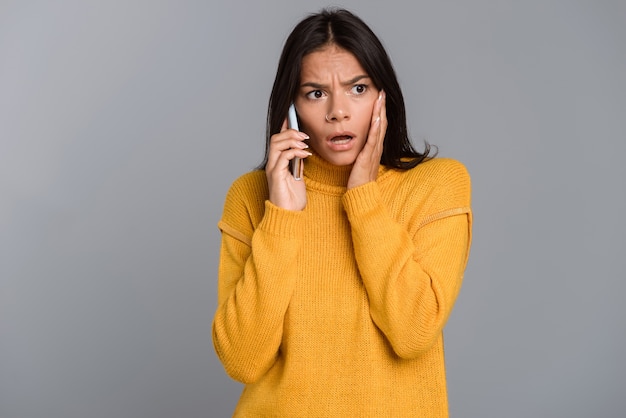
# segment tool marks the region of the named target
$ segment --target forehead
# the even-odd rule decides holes
[[[368,75],[362,67],[356,57],[350,52],[335,45],[331,45],[310,53],[304,56],[302,60],[301,78],[304,82],[310,79],[324,79],[335,76],[340,76],[340,78],[351,78],[355,75]]]

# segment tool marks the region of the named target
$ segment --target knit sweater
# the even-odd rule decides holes
[[[436,158],[404,171],[380,167],[377,180],[348,190],[346,186],[352,166],[334,167],[314,154],[305,161],[306,207],[301,211],[288,211],[269,203],[265,172],[250,172],[235,181],[227,194],[222,218],[218,223],[222,236],[218,283],[218,305],[213,324],[213,345],[228,375],[246,385],[233,416],[240,417],[448,417],[448,412],[442,331],[459,292],[469,252],[471,236],[470,180],[466,170],[458,161]]]

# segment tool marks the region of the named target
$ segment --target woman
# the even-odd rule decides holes
[[[346,10],[325,10],[300,22],[288,37],[281,56],[269,104],[266,156],[261,168],[236,180],[228,193],[219,227],[222,232],[217,309],[213,324],[213,345],[229,376],[246,384],[234,416],[323,417],[443,417],[448,415],[442,331],[458,294],[469,252],[471,228],[470,183],[466,169],[457,161],[429,157],[429,149],[417,153],[408,140],[403,98],[390,61],[382,45],[364,22]],[[287,127],[286,114],[291,101],[296,105],[301,132]],[[298,182],[289,170],[291,159],[302,158],[305,176]]]

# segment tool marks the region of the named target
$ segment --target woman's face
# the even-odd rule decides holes
[[[334,45],[331,45],[323,49],[303,56],[300,85],[295,102],[295,106],[301,123],[300,130],[310,136],[309,145],[320,156],[333,165],[341,166],[353,164],[366,141],[370,126],[374,104],[380,93],[353,54]]]

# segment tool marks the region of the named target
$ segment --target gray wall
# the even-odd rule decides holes
[[[211,347],[210,326],[215,306],[219,235],[216,226],[229,183],[261,161],[266,104],[282,42],[296,21],[326,3],[272,0],[264,3],[180,1],[58,1],[0,0],[0,414],[1,418],[229,417],[241,388],[226,376]],[[395,64],[406,98],[412,136],[419,144],[424,138],[440,147],[440,155],[463,160],[473,176],[474,243],[463,289],[446,331],[448,380],[453,417],[619,417],[626,408],[626,325],[626,221],[626,168],[626,7],[624,1],[346,1],[342,4],[356,11],[381,36]]]

